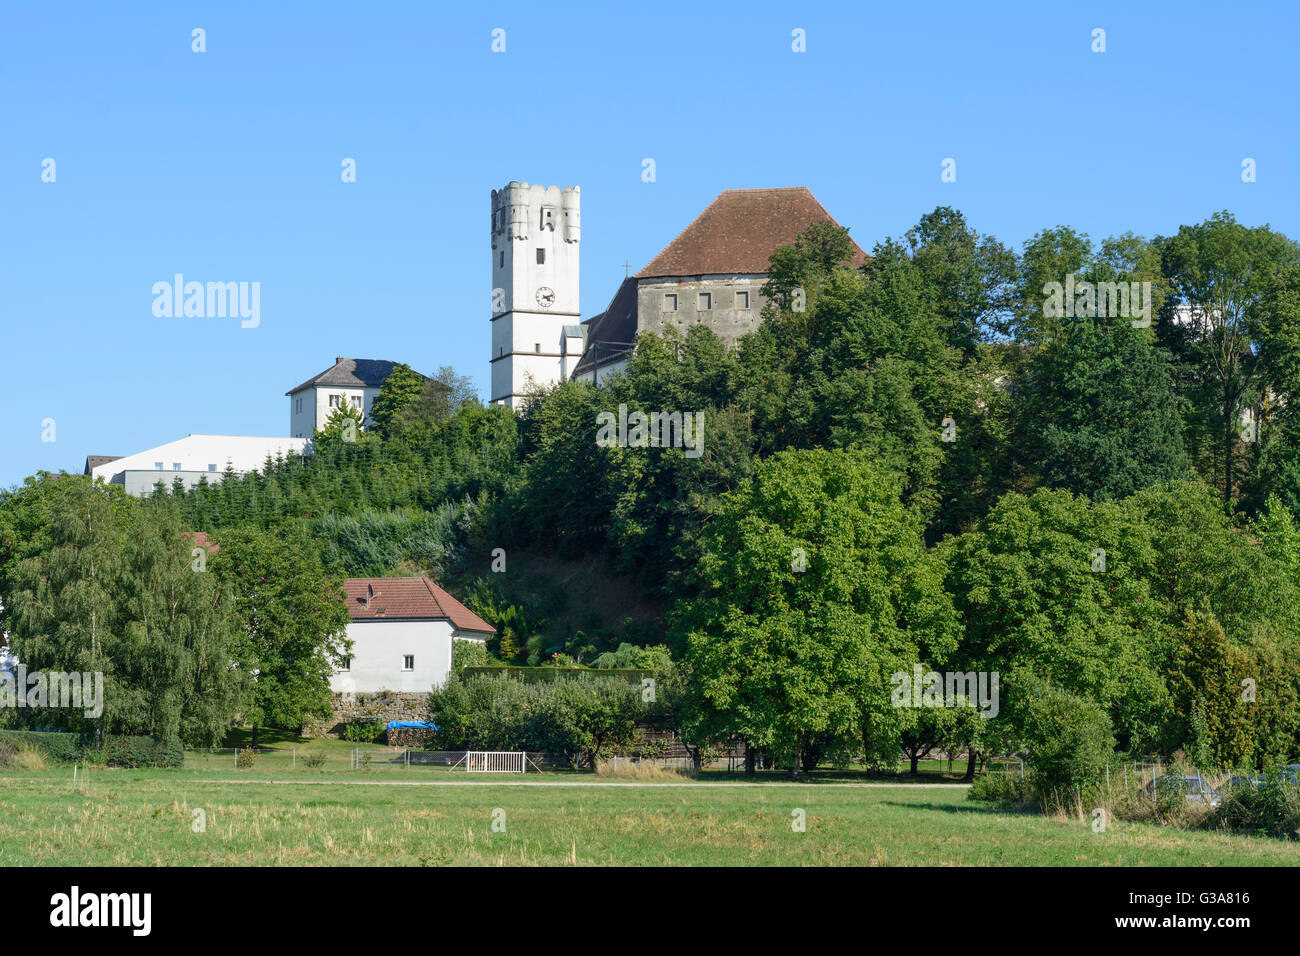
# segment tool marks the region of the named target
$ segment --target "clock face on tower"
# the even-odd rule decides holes
[[[556,296],[553,290],[547,286],[538,287],[536,294],[536,299],[537,303],[541,308],[548,309],[553,306],[556,300]]]

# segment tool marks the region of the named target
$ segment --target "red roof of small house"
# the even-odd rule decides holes
[[[187,532],[186,536],[190,538],[194,546],[202,548],[212,554],[216,554],[220,549],[220,545],[210,539],[208,534],[204,532]]]
[[[344,583],[349,611],[353,619],[358,621],[390,619],[413,620],[448,620],[457,630],[495,634],[495,628],[472,612],[443,589],[425,577],[403,578],[347,578]]]

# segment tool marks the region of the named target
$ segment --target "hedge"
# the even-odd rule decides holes
[[[624,679],[630,684],[639,685],[645,677],[657,677],[658,671],[626,668],[594,668],[575,666],[554,666],[550,665],[528,666],[487,665],[463,667],[459,673],[463,681],[475,676],[511,677],[529,683],[543,683],[575,678],[597,680],[613,677]]]
[[[158,767],[181,767],[184,762],[184,750],[179,740],[165,741],[150,736],[114,736],[105,739],[103,747],[86,755],[91,759],[100,758],[109,766],[129,768]]]
[[[25,747],[32,747],[53,761],[64,763],[71,763],[78,759],[80,752],[77,735],[72,733],[20,730],[0,730],[0,743],[9,743],[15,750]]]
[[[100,748],[82,742],[75,733],[17,730],[0,730],[0,743],[9,743],[15,750],[29,745],[56,762],[69,763],[84,759],[112,766],[131,768],[152,767],[181,767],[184,761],[184,748],[178,739],[168,742],[147,736],[110,736]]]

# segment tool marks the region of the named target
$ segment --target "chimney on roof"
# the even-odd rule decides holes
[[[336,358],[336,365],[340,364],[344,361],[344,357],[340,356]]]

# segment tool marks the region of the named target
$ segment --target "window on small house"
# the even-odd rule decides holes
[[[711,293],[699,293],[699,309],[702,311],[711,309],[712,299]]]
[[[415,659],[414,655],[404,655],[403,660],[403,670],[409,671],[414,669],[415,665]]]
[[[666,294],[664,301],[664,311],[676,312],[678,308],[678,298],[677,294]]]
[[[342,395],[332,394],[329,397],[329,406],[332,410],[340,407],[340,402]]]
[[[737,308],[743,310],[749,309],[749,291],[738,291],[736,295],[737,297]]]
[[[536,263],[540,265],[546,263],[546,250],[543,248],[536,248]]]
[[[181,467],[181,463],[173,463],[172,468],[173,471],[180,471],[182,466]]]
[[[164,467],[164,463],[160,461],[154,463],[155,470],[162,471]]]
[[[217,470],[217,465],[214,463],[208,463],[207,469],[209,473],[215,473]]]
[[[362,404],[362,396],[351,396],[351,403],[354,408],[361,408]]]

